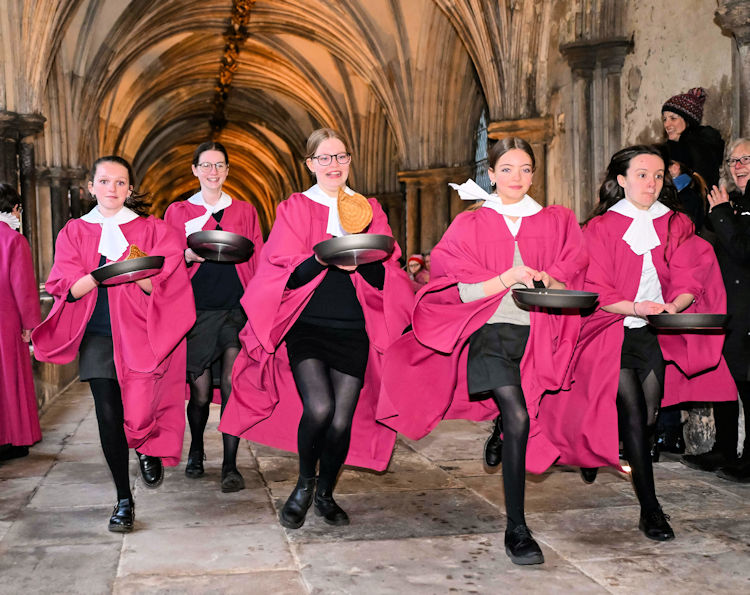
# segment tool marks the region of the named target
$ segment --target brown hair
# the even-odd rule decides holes
[[[498,161],[504,154],[513,149],[517,149],[526,152],[531,159],[532,171],[535,170],[535,157],[532,148],[528,142],[519,137],[507,137],[496,142],[488,151],[488,168],[493,170]]]

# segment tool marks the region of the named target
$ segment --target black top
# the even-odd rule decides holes
[[[94,310],[88,322],[85,330],[85,334],[101,336],[111,336],[112,334],[108,295],[108,287],[100,284],[97,289],[97,297]],[[98,266],[103,266],[106,262],[106,258],[102,254]],[[66,301],[71,302],[78,301],[69,293]]]
[[[295,289],[309,282],[327,268],[325,275],[298,319],[309,324],[338,328],[361,329],[365,327],[364,315],[351,279],[352,273],[334,266],[328,267],[321,264],[312,256],[300,264],[292,273],[287,283],[288,289]],[[382,261],[358,266],[357,271],[372,286],[382,290],[384,283],[385,272]]]
[[[708,222],[716,235],[715,249],[727,294],[727,312],[730,316],[727,328],[727,334],[724,346],[724,355],[733,376],[738,379],[745,380],[748,372],[748,363],[750,359],[750,309],[746,308],[750,300],[750,183],[743,196],[737,191],[730,193],[730,203],[723,203],[713,207],[708,215]]]
[[[230,310],[238,307],[244,291],[234,263],[206,261],[202,263],[191,281],[197,310]],[[214,219],[219,222],[223,215],[224,209],[213,214]],[[215,230],[222,230],[221,226],[217,224]]]

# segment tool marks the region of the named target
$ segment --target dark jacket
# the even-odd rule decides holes
[[[750,192],[750,184],[747,185],[745,194],[741,195],[738,191],[730,194],[730,203],[717,205],[708,215],[709,223],[716,235],[715,248],[727,294],[727,310],[730,315],[727,337],[724,348],[724,355],[735,380],[748,380],[750,357]]]
[[[709,191],[714,185],[718,185],[720,171],[724,150],[724,142],[719,132],[711,126],[689,126],[680,136],[679,141],[667,141],[667,147],[670,154],[686,154],[687,158],[683,160],[687,166],[701,175],[706,183]]]

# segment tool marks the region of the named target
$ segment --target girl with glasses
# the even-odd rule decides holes
[[[249,320],[240,338],[243,346],[233,374],[233,391],[219,429],[267,445],[299,452],[299,474],[295,486],[279,515],[282,526],[292,529],[302,527],[311,504],[327,524],[349,525],[349,515],[333,500],[333,490],[343,463],[382,470],[387,466],[395,441],[395,432],[375,422],[382,354],[407,325],[412,294],[408,279],[399,266],[399,247],[384,261],[358,266],[331,266],[314,255],[313,246],[324,240],[344,235],[336,202],[340,188],[348,194],[349,154],[342,136],[332,129],[318,129],[308,139],[305,163],[317,182],[305,192],[295,193],[278,206],[276,221],[261,256],[257,274],[248,285],[242,302]],[[363,233],[392,235],[385,215],[376,199],[368,199],[373,218]]]
[[[239,302],[248,284],[255,273],[263,243],[256,209],[248,202],[233,199],[222,189],[228,175],[229,154],[221,143],[208,141],[198,146],[193,153],[192,173],[200,182],[200,191],[184,201],[172,203],[165,212],[165,219],[182,237],[184,253],[193,290],[197,315],[195,324],[187,336],[187,377],[190,393],[187,416],[191,439],[185,473],[187,477],[195,479],[204,475],[204,433],[214,390],[214,371],[219,379],[221,408],[223,412],[232,389],[231,378],[234,363],[240,350],[239,333],[247,320]],[[187,235],[203,230],[223,230],[241,235],[253,241],[254,250],[250,260],[236,264],[206,261],[187,246]],[[237,468],[238,437],[224,432],[220,490],[226,493],[244,489],[244,480]]]

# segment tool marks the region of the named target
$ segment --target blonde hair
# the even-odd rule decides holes
[[[311,133],[307,140],[306,149],[305,160],[312,158],[320,144],[326,140],[331,139],[336,139],[342,141],[348,153],[348,143],[338,131],[330,128],[320,128]]]

